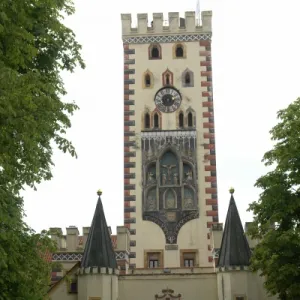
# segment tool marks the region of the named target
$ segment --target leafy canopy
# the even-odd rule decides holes
[[[83,68],[84,63],[80,55],[81,47],[76,40],[73,32],[63,24],[63,15],[69,15],[74,13],[73,1],[67,0],[1,0],[0,5],[0,292],[0,299],[33,300],[44,299],[50,279],[50,265],[44,258],[44,254],[55,249],[46,231],[36,235],[22,220],[23,216],[23,199],[18,195],[24,185],[34,186],[44,180],[49,180],[52,176],[51,172],[53,147],[57,147],[64,152],[69,152],[72,156],[76,156],[75,150],[71,142],[65,136],[67,130],[71,125],[69,118],[78,107],[73,103],[65,103],[60,99],[66,94],[60,72],[65,71],[73,72],[78,65]]]
[[[274,148],[265,154],[263,160],[266,166],[273,166],[274,169],[258,179],[255,185],[262,190],[258,201],[251,203],[249,209],[254,213],[254,224],[250,231],[251,237],[261,240],[254,251],[252,259],[252,266],[255,271],[260,270],[262,274],[266,276],[266,281],[265,285],[268,291],[273,295],[278,294],[281,299],[300,299],[300,252],[300,97],[296,101],[291,104],[285,109],[278,112],[279,123],[270,131],[272,139],[275,143]]]

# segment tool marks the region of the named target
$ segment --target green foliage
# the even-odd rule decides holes
[[[0,299],[29,300],[35,300],[44,299],[50,280],[50,270],[51,266],[44,258],[44,254],[54,250],[54,246],[47,233],[36,234],[22,221],[23,215],[23,199],[18,195],[24,185],[34,186],[44,180],[51,180],[52,155],[53,147],[57,147],[64,152],[69,152],[72,156],[76,156],[75,150],[71,142],[65,138],[66,131],[71,125],[69,118],[78,107],[73,103],[65,103],[60,98],[66,94],[60,74],[61,71],[73,72],[77,65],[83,68],[84,64],[80,54],[81,47],[76,41],[74,33],[62,23],[64,15],[74,14],[73,2],[69,0],[1,0],[0,5],[0,292]]]
[[[278,112],[279,123],[270,131],[272,138],[275,143],[274,148],[265,154],[263,160],[266,166],[272,166],[274,169],[258,179],[255,186],[262,189],[259,200],[250,204],[249,209],[254,213],[254,223],[250,231],[251,237],[259,240],[259,245],[255,248],[252,259],[252,266],[253,270],[260,271],[262,275],[266,276],[266,281],[265,285],[268,291],[273,295],[278,294],[281,299],[300,299],[300,189],[300,97],[295,102],[291,104],[285,109]]]

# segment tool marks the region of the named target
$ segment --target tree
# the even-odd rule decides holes
[[[266,277],[265,288],[273,295],[278,294],[281,300],[300,299],[300,188],[300,97],[296,101],[291,104],[285,109],[278,112],[279,123],[270,131],[272,140],[276,142],[273,149],[264,154],[263,160],[266,166],[272,166],[274,169],[258,179],[255,185],[262,190],[258,201],[250,204],[249,209],[254,213],[254,222],[250,232],[251,237],[259,240],[259,244],[255,247],[252,259],[252,267],[254,271],[259,271]]]
[[[84,69],[84,63],[80,54],[81,47],[76,40],[73,32],[63,24],[63,15],[70,15],[74,13],[74,7],[71,0],[1,0],[0,5],[0,292],[0,299],[44,299],[46,284],[49,280],[48,271],[49,266],[40,254],[53,246],[46,232],[37,235],[22,221],[23,213],[23,199],[18,194],[25,184],[34,187],[43,180],[50,180],[52,176],[51,169],[53,148],[57,147],[64,152],[69,152],[72,156],[76,156],[75,150],[72,144],[66,137],[66,130],[72,125],[69,118],[78,108],[75,103],[64,103],[61,98],[66,94],[60,72],[65,71],[73,72],[78,65]]]

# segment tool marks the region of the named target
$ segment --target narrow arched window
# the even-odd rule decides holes
[[[154,58],[159,58],[159,50],[157,46],[153,46],[151,52],[151,57]]]
[[[150,128],[150,116],[147,112],[145,115],[144,123],[145,121],[145,128]]]
[[[180,112],[179,115],[179,127],[182,128],[184,127],[184,116],[182,112]]]
[[[185,76],[185,84],[189,85],[191,82],[191,78],[190,73],[186,73]]]
[[[193,127],[193,115],[190,111],[188,114],[188,127]]]
[[[151,85],[151,78],[149,74],[146,74],[144,79],[145,81],[145,85],[146,87],[150,87]]]
[[[165,79],[166,85],[170,85],[170,75],[168,74],[167,73],[165,78],[166,80]]]
[[[154,128],[159,128],[159,117],[157,113],[155,113],[154,116]]]
[[[182,45],[177,45],[176,48],[176,57],[183,57],[184,55],[184,53]]]

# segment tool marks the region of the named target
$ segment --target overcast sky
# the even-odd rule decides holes
[[[272,147],[269,131],[276,123],[276,112],[293,101],[300,95],[299,73],[300,68],[299,17],[299,1],[253,0],[236,1],[224,0],[201,0],[201,10],[213,10],[213,37],[212,52],[216,137],[217,168],[220,221],[224,222],[229,200],[229,189],[232,185],[236,190],[235,197],[243,223],[252,219],[251,214],[246,212],[249,203],[257,199],[259,192],[254,186],[256,179],[265,173],[266,169],[261,162],[263,154]],[[68,93],[64,100],[70,101],[75,100],[81,109],[71,119],[73,127],[68,131],[68,137],[76,146],[78,154],[77,160],[55,150],[53,176],[51,181],[40,184],[36,192],[28,189],[23,193],[25,201],[26,221],[37,231],[51,227],[66,227],[70,225],[83,226],[90,226],[97,198],[96,192],[100,187],[103,191],[103,200],[107,221],[114,231],[117,225],[123,225],[123,54],[120,13],[164,12],[173,11],[181,12],[195,10],[197,0],[153,0],[149,1],[125,0],[106,1],[92,0],[75,0],[76,14],[65,21],[73,29],[83,47],[82,53],[87,66],[86,70],[78,70],[73,74],[62,74]]]

